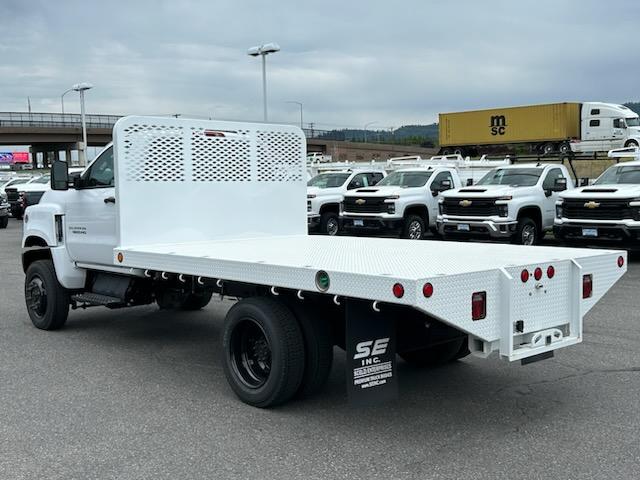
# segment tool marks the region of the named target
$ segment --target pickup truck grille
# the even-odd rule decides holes
[[[344,202],[344,212],[349,213],[385,213],[388,211],[387,204],[384,202],[387,197],[359,197],[355,196],[353,197],[345,197]]]
[[[588,199],[586,200],[565,200],[562,205],[562,211],[563,217],[571,219],[619,220],[626,219],[634,219],[637,215],[636,209],[628,206],[629,200],[617,200],[613,201],[597,200],[592,201]],[[590,207],[584,205],[591,205],[591,209]]]
[[[466,217],[471,216],[486,217],[499,215],[499,210],[495,203],[495,199],[454,198],[446,198],[442,205],[442,213],[448,215],[461,216]],[[472,202],[468,204],[465,202]]]
[[[19,196],[18,192],[16,188],[7,188],[6,187],[5,192],[7,196],[7,200],[10,202],[16,202],[19,200]]]

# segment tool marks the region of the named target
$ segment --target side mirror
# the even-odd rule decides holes
[[[68,190],[69,186],[69,180],[68,167],[67,162],[57,160],[52,163],[50,181],[52,190]]]
[[[550,190],[550,191],[555,192],[565,191],[567,188],[567,179],[563,177],[561,177],[555,179],[554,185]]]
[[[452,188],[452,185],[450,180],[443,180],[441,183],[440,190],[443,191],[448,190]]]
[[[589,178],[585,177],[579,179],[579,186],[581,187],[588,186],[589,184]]]
[[[468,178],[466,184],[466,186],[472,186],[474,184],[474,180],[472,178]]]

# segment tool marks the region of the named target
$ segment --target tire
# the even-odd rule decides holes
[[[451,154],[451,150],[450,148],[446,148],[441,151],[441,155],[445,155],[443,156],[449,155]]]
[[[453,154],[463,156],[464,158],[465,153],[465,149],[461,147],[457,147],[453,150]]]
[[[334,236],[338,233],[339,229],[339,223],[337,214],[333,212],[326,212],[321,215],[320,224],[320,233],[325,235]]]
[[[537,244],[540,238],[540,235],[538,227],[535,221],[528,217],[521,217],[518,222],[516,232],[512,238],[512,243],[522,245],[533,245]]]
[[[541,146],[541,153],[547,155],[555,152],[556,148],[555,144],[551,143],[546,143]]]
[[[223,365],[226,378],[233,391],[243,402],[256,407],[265,408],[284,403],[293,397],[301,385],[305,371],[305,352],[303,335],[299,325],[290,309],[283,304],[269,298],[255,297],[242,300],[232,307],[226,315],[222,337]]]
[[[402,238],[409,239],[417,240],[422,239],[425,233],[425,221],[420,216],[416,215],[408,215],[405,220],[403,229],[402,234]]]
[[[68,316],[70,301],[68,293],[58,282],[52,260],[39,260],[30,264],[26,271],[25,282],[25,299],[28,313],[34,326],[43,330],[56,330],[64,326]]]
[[[625,142],[625,147],[637,147],[639,146],[637,141],[633,140],[632,140]]]
[[[297,319],[303,335],[305,351],[305,365],[303,378],[300,386],[296,394],[297,397],[302,398],[308,397],[322,390],[328,379],[333,364],[333,341],[331,329],[331,323],[327,317],[322,315],[323,311],[319,306],[318,310],[306,306],[306,302],[298,302],[294,301],[290,306]]]
[[[0,229],[4,229],[7,228],[9,219],[8,215],[4,217],[0,218]]]
[[[213,292],[209,291],[208,292],[196,293],[191,293],[187,295],[185,299],[182,303],[179,308],[186,311],[194,311],[199,310],[207,306],[212,298]]]
[[[398,355],[406,362],[417,367],[425,367],[441,365],[448,363],[464,356],[464,351],[463,347],[466,347],[465,339],[463,338],[421,349],[402,353]]]
[[[566,154],[564,155],[571,153],[571,149],[570,145],[567,141],[563,141],[558,147],[558,151],[562,154]]]

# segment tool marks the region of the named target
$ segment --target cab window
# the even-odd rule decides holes
[[[547,174],[543,182],[543,189],[548,190],[552,189],[555,185],[556,179],[561,178],[565,178],[563,174],[561,169],[557,168],[552,168]]]
[[[84,187],[89,188],[110,187],[114,187],[114,172],[113,147],[106,150],[98,157],[87,171],[83,174],[82,178]]]
[[[454,183],[453,182],[453,178],[450,172],[446,171],[439,173],[434,179],[432,183],[431,190],[438,191],[442,191],[448,189],[453,188]],[[446,187],[446,188],[442,186],[442,182],[448,180],[450,183],[450,187]]]
[[[367,179],[367,174],[361,173],[363,174],[359,174],[355,175],[349,184],[347,188],[350,190],[351,189],[355,189],[369,186]]]

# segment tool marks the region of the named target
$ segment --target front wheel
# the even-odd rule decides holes
[[[339,230],[338,215],[332,212],[326,212],[321,215],[320,224],[320,229],[321,233],[326,235],[333,236],[337,235]]]
[[[539,239],[539,234],[538,227],[535,221],[527,217],[522,217],[518,222],[515,235],[512,238],[512,243],[523,245],[536,245]]]
[[[265,408],[281,404],[292,398],[301,386],[305,370],[305,352],[303,335],[299,325],[291,311],[283,304],[269,298],[255,297],[242,300],[232,307],[227,314],[224,325],[222,338],[223,364],[225,375],[229,384],[237,396],[244,402],[253,406]]]
[[[639,145],[638,142],[634,140],[629,140],[631,141],[626,142],[625,147],[636,147],[636,149]]]
[[[68,293],[64,287],[58,282],[52,260],[39,260],[30,264],[26,271],[25,282],[25,299],[28,313],[34,326],[43,330],[55,330],[61,328],[67,320],[70,302]]]
[[[402,238],[416,240],[422,239],[425,232],[425,222],[420,216],[416,215],[408,215],[405,220],[402,234]]]

